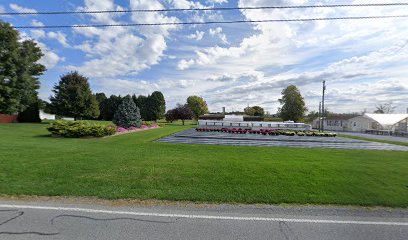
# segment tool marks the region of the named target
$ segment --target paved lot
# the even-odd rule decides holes
[[[408,137],[389,136],[385,135],[378,135],[361,133],[347,132],[341,133],[341,134],[353,136],[362,137],[366,138],[384,140],[395,141],[404,142],[408,143]]]
[[[305,148],[326,148],[349,149],[380,150],[408,151],[408,147],[389,144],[381,143],[337,137],[318,137],[296,136],[267,136],[255,134],[235,134],[215,132],[198,132],[193,129],[189,129],[158,140],[158,142],[178,143],[187,144],[202,144],[223,145],[246,146],[259,146],[282,147]]]
[[[0,239],[17,239],[21,240],[52,239],[62,240],[69,239],[173,239],[276,239],[308,239],[312,240],[327,239],[335,240],[340,239],[370,239],[405,240],[408,235],[408,210],[388,209],[378,209],[318,207],[284,207],[247,205],[243,206],[221,205],[189,206],[181,207],[163,206],[109,207],[92,204],[71,204],[51,202],[20,202],[0,201]]]

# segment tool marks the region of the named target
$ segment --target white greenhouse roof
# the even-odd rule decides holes
[[[380,124],[380,125],[387,126],[394,125],[403,120],[407,118],[408,118],[408,114],[366,114],[364,115],[374,120]]]

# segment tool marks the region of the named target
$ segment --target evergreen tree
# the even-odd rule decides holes
[[[34,102],[27,108],[22,112],[21,111],[18,115],[18,122],[24,122],[37,123],[41,122],[41,120],[39,114],[39,108],[40,102],[39,98],[38,100]]]
[[[105,107],[104,103],[107,99],[106,95],[104,94],[106,93],[97,93],[96,92],[95,97],[98,103],[98,106],[100,113],[98,117],[99,120],[102,120],[103,119],[103,115],[102,112],[104,112],[104,109],[103,108]]]
[[[139,109],[134,102],[131,96],[127,94],[127,96],[123,98],[122,102],[119,106],[114,116],[113,123],[120,127],[126,128],[135,127],[139,128],[141,125],[141,118]]]
[[[146,108],[147,101],[147,97],[142,95],[140,95],[136,97],[136,95],[133,95],[132,98],[134,101],[136,105],[139,109],[140,111],[141,117],[143,120],[147,120],[148,116]]]
[[[296,122],[300,121],[304,116],[304,115],[307,110],[303,97],[302,97],[300,92],[296,86],[292,85],[291,85],[282,91],[282,99],[279,99],[279,101],[282,106],[282,107],[278,109],[278,113],[281,118],[285,121],[292,120]]]
[[[115,113],[117,110],[119,106],[122,101],[122,97],[121,96],[111,95],[109,98],[102,102],[101,111],[102,118],[107,121],[112,121]]]
[[[38,62],[43,55],[40,49],[33,40],[19,41],[19,33],[11,27],[10,24],[0,21],[0,113],[12,114],[21,112],[37,101],[37,91],[39,88],[39,82],[38,77],[45,71],[45,67]]]
[[[158,91],[154,92],[146,98],[148,99],[147,100],[145,106],[146,116],[146,120],[151,121],[156,121],[159,119],[163,118],[165,113],[165,101],[164,97],[162,93]]]
[[[195,120],[199,120],[197,119],[202,115],[206,113],[208,113],[208,107],[206,102],[202,97],[196,96],[189,96],[187,99],[187,103],[190,108],[193,112],[193,116]]]
[[[76,120],[81,118],[95,118],[99,116],[99,110],[98,103],[95,97],[92,93],[88,82],[88,78],[81,75],[77,72],[72,72],[62,76],[59,84],[54,87],[53,91],[55,95],[50,98],[53,110],[58,115],[72,117]]]

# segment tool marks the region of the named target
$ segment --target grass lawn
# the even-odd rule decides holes
[[[78,196],[94,196],[110,199],[124,198],[182,200],[204,202],[328,204],[408,207],[408,152],[320,149],[302,149],[259,147],[245,147],[198,145],[182,145],[152,142],[159,138],[192,126],[169,125],[164,128],[100,139],[75,139],[51,138],[46,130],[47,124],[0,124],[0,194],[9,195]]]

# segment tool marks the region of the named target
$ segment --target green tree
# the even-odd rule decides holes
[[[123,98],[121,103],[118,108],[114,116],[113,123],[117,125],[118,126],[125,128],[135,127],[139,128],[141,125],[141,118],[139,109],[134,102],[131,96],[127,94],[127,96]]]
[[[53,110],[58,115],[72,117],[76,120],[84,118],[95,118],[99,116],[99,110],[98,103],[95,97],[92,93],[88,82],[88,78],[81,75],[77,72],[71,72],[62,76],[58,85],[54,86],[53,93],[54,91],[54,96],[50,98]]]
[[[38,97],[39,82],[38,78],[46,70],[44,66],[38,63],[43,55],[40,49],[33,40],[19,41],[19,33],[7,23],[0,21],[0,113],[12,114],[21,112],[37,101]]]
[[[246,107],[244,110],[244,113],[249,116],[254,116],[255,114],[255,109],[252,108],[254,107],[248,107],[250,106]]]
[[[38,100],[34,102],[22,112],[21,111],[18,115],[18,122],[26,122],[37,123],[41,122],[41,120],[39,114],[40,105],[40,101],[38,98]]]
[[[189,106],[193,113],[193,117],[196,121],[202,115],[208,113],[208,107],[206,102],[202,97],[196,96],[189,96],[187,99],[187,105]]]
[[[104,100],[101,105],[101,110],[100,108],[102,119],[103,119],[107,121],[112,121],[115,113],[119,106],[122,100],[122,98],[121,96],[111,95],[108,99]]]
[[[297,87],[293,85],[290,85],[282,91],[282,97],[279,101],[282,106],[282,107],[278,109],[278,113],[280,117],[281,118],[285,121],[292,120],[296,122],[300,121],[303,117],[307,109],[305,105],[304,99],[301,94]]]
[[[140,110],[141,117],[142,119],[147,120],[148,117],[146,105],[147,105],[147,97],[142,95],[140,95],[136,97],[136,95],[133,95],[132,97],[136,105]]]
[[[164,117],[166,107],[165,106],[165,99],[162,93],[158,91],[156,91],[147,97],[147,100],[145,106],[146,115],[146,120],[151,121],[156,121]]]
[[[255,106],[251,107],[246,107],[244,110],[245,114],[249,116],[264,116],[265,114],[265,112],[263,108],[259,106]]]
[[[104,102],[106,103],[107,98],[105,94],[106,93],[97,93],[96,92],[95,97],[98,103],[98,106],[100,113],[98,117],[99,120],[102,120],[103,118],[103,114],[101,113],[105,111],[103,109],[105,106]]]

